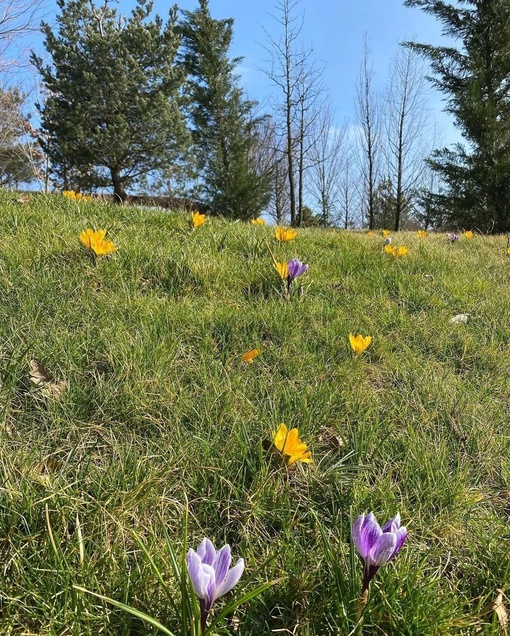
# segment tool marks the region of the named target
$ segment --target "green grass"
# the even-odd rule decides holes
[[[353,633],[362,569],[350,546],[350,520],[371,509],[382,522],[399,511],[410,535],[399,556],[374,579],[363,624],[363,635],[488,635],[502,633],[491,606],[499,587],[509,591],[510,511],[510,279],[505,237],[477,237],[450,245],[443,234],[420,240],[413,233],[400,233],[392,243],[407,245],[411,254],[397,261],[382,251],[382,237],[331,230],[301,230],[294,241],[278,246],[270,228],[213,219],[192,232],[185,214],[116,207],[34,195],[28,205],[16,204],[6,192],[0,194],[0,633],[7,635],[139,636],[158,633],[152,627],[101,600],[73,589],[76,584],[152,615],[174,632],[180,634],[179,597],[166,542],[166,533],[177,556],[207,535],[218,545],[230,542],[234,559],[245,557],[246,572],[232,595],[237,596],[280,576],[283,580],[237,611],[242,636],[277,633],[322,636]],[[296,427],[313,452],[314,464],[287,468],[276,450],[266,443],[282,421]],[[280,261],[297,256],[311,267],[301,280],[304,295],[285,300],[265,242]],[[81,230],[106,227],[119,251],[95,264],[78,240]],[[45,398],[29,379],[29,360],[37,359],[67,388],[60,399]],[[371,347],[355,360],[348,344],[349,331],[374,337]],[[136,537],[140,537],[175,598],[170,600]],[[239,356],[255,346],[264,350],[251,366]],[[451,316],[470,313],[468,324],[449,324]],[[236,633],[228,618],[217,634]],[[184,546],[183,523],[188,517],[188,539]]]

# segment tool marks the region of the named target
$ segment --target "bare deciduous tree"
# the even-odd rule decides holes
[[[330,104],[325,104],[317,120],[315,136],[315,141],[310,153],[310,164],[308,180],[308,189],[309,193],[317,203],[320,209],[322,223],[325,227],[336,221],[341,205],[340,200],[343,194],[342,189],[342,180],[349,167],[346,161],[346,134],[347,128],[345,124],[338,129],[335,124],[332,110]]]
[[[297,46],[303,22],[303,15],[296,12],[300,0],[278,0],[275,6],[276,13],[272,16],[283,30],[278,40],[266,33],[268,40],[268,45],[264,47],[269,55],[269,68],[264,72],[280,91],[282,99],[274,105],[277,123],[277,132],[283,141],[277,144],[284,156],[282,160],[286,166],[291,225],[299,224],[303,207],[304,173],[306,166],[306,157],[311,144],[308,135],[312,128],[313,120],[317,111],[314,106],[322,90],[320,79],[323,71],[311,59],[312,52]]]
[[[303,51],[297,71],[297,98],[295,119],[297,123],[295,134],[296,156],[296,179],[298,192],[296,225],[302,225],[303,200],[305,185],[305,173],[311,164],[310,155],[316,145],[319,129],[316,124],[320,117],[323,107],[319,100],[324,90],[321,80],[323,69],[310,60],[311,51]]]
[[[355,149],[348,133],[349,129],[347,127],[341,150],[342,158],[341,164],[342,166],[338,187],[338,197],[339,205],[338,222],[346,229],[353,226],[358,222],[362,223],[362,219],[357,219],[353,212],[360,207],[357,203],[359,199],[356,180],[357,174],[355,159]]]
[[[35,142],[36,134],[23,110],[25,96],[18,88],[0,88],[0,185],[4,187],[17,187],[22,183],[28,183],[38,176],[40,165],[41,155]]]
[[[303,17],[294,15],[295,8],[300,0],[279,0],[275,6],[276,15],[271,15],[281,27],[283,32],[278,40],[268,35],[269,44],[265,47],[270,56],[269,62],[270,68],[265,72],[270,79],[280,90],[283,96],[283,102],[278,108],[283,117],[285,143],[284,151],[287,167],[287,172],[289,189],[290,217],[291,224],[295,224],[296,216],[296,199],[293,132],[292,127],[296,96],[296,88],[295,69],[297,62],[297,55],[295,48],[302,26]]]
[[[287,170],[284,147],[282,148],[282,137],[278,134],[276,122],[272,116],[257,117],[257,144],[254,150],[253,163],[258,173],[269,175],[271,186],[271,197],[267,211],[279,226],[284,224],[289,212],[289,204]]]
[[[363,184],[362,198],[366,206],[369,229],[373,229],[375,222],[375,196],[376,186],[379,174],[380,146],[380,113],[379,98],[375,93],[373,87],[373,70],[370,58],[370,51],[368,37],[364,36],[363,57],[357,82],[355,108],[357,122],[359,126],[359,139],[360,171]]]
[[[385,103],[384,123],[387,140],[385,152],[388,169],[387,174],[393,186],[395,202],[395,217],[394,230],[399,231],[404,216],[411,202],[413,192],[417,189],[424,167],[426,152],[424,145],[425,136],[428,132],[427,113],[425,106],[425,79],[423,67],[415,53],[409,49],[400,49],[393,59],[391,64]]]
[[[21,60],[22,55],[13,56],[9,50],[15,42],[19,42],[22,36],[32,31],[39,29],[39,24],[44,12],[45,0],[0,0],[0,68],[3,72],[8,68],[29,62]]]

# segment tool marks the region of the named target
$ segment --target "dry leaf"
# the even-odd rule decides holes
[[[345,446],[345,440],[332,428],[326,426],[322,426],[319,432],[319,441],[328,445],[332,447],[337,450]]]
[[[34,384],[40,388],[41,393],[44,397],[58,399],[61,397],[62,392],[67,386],[65,381],[57,382],[55,379],[41,363],[34,359],[30,360],[30,378],[33,384]]]
[[[501,627],[504,634],[506,634],[509,622],[508,621],[508,615],[505,607],[504,600],[504,595],[503,590],[499,589],[497,591],[498,594],[492,605],[492,609],[498,617],[499,623]]]
[[[34,467],[34,472],[39,475],[49,474],[51,473],[58,472],[62,466],[62,462],[55,458],[50,458],[49,460],[41,462]]]
[[[12,202],[23,204],[25,204],[29,203],[30,199],[30,197],[28,196],[23,196],[25,197],[21,197],[12,199]]]
[[[469,314],[458,314],[450,319],[450,324],[461,323],[467,323],[469,319]]]

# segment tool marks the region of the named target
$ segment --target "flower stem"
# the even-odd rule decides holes
[[[200,603],[201,621],[201,634],[205,633],[208,615],[208,611],[205,606],[205,600],[201,599],[200,598],[199,605]]]
[[[368,589],[369,588],[365,589],[358,601],[357,614],[356,618],[359,623],[367,604],[368,600]]]

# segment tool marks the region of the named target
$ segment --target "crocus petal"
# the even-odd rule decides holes
[[[285,454],[288,454],[292,452],[291,450],[298,442],[299,436],[299,432],[297,428],[292,428],[288,433],[284,448],[282,452]]]
[[[396,537],[396,544],[392,554],[391,555],[389,560],[395,557],[402,547],[407,537],[407,529],[403,526],[394,533]]]
[[[370,565],[380,566],[386,563],[392,556],[395,550],[397,539],[395,533],[382,533],[376,541],[372,548],[370,550],[368,558]]]
[[[279,428],[275,435],[274,434],[273,442],[277,449],[281,452],[283,452],[284,446],[287,438],[288,432],[287,426],[283,422]]]
[[[206,574],[210,574],[210,577],[208,581],[205,599],[205,608],[208,612],[210,610],[213,604],[216,597],[215,592],[217,588],[217,584],[216,579],[214,568],[206,564],[202,564],[202,567]]]
[[[287,263],[283,263],[277,262],[275,264],[275,268],[276,268],[280,276],[283,280],[287,279],[289,275]]]
[[[300,461],[306,463],[313,463],[313,459],[311,457],[311,451],[306,451],[308,452],[292,454],[289,456],[288,463],[289,466],[293,464],[298,461]]]
[[[286,445],[285,452],[292,455],[304,453],[307,449],[307,445],[303,442],[298,439],[296,443],[291,445]]]
[[[365,521],[365,515],[363,512],[354,522],[352,528],[352,538],[353,542],[361,556],[364,560],[368,556],[369,548],[364,542],[362,537],[362,533],[361,531]]]
[[[302,275],[308,270],[309,266],[310,265],[304,264],[299,268],[299,269],[295,276],[296,277],[298,277]]]
[[[198,597],[199,599],[207,599],[207,590],[211,577],[211,572],[205,569],[202,564],[199,556],[194,550],[190,549],[187,556],[187,566],[193,589]]]
[[[375,517],[372,512],[365,518],[364,524],[361,529],[361,540],[365,548],[367,555],[369,552],[383,533]]]
[[[202,562],[208,565],[212,565],[216,557],[216,551],[213,544],[208,538],[204,538],[197,549],[197,553],[200,558]]]
[[[217,584],[221,584],[227,575],[231,562],[231,555],[230,546],[227,544],[217,552],[213,567],[215,571],[215,576]]]
[[[383,533],[390,532],[395,532],[400,528],[401,518],[400,520],[400,515],[398,512],[397,515],[393,518],[388,521],[382,528]]]
[[[213,601],[220,597],[228,593],[237,583],[242,575],[245,566],[243,558],[240,558],[236,564],[228,573],[224,580],[217,586]]]

